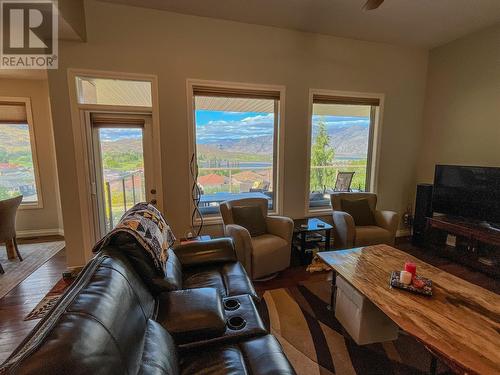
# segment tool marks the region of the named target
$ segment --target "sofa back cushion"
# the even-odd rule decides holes
[[[130,235],[126,233],[116,233],[108,246],[115,248],[123,253],[129,259],[132,266],[150,290],[153,296],[165,291],[176,290],[182,287],[177,284],[173,280],[159,276],[152,260],[137,241]],[[169,270],[176,264],[176,259],[171,260],[167,258],[165,273],[172,274]],[[167,252],[169,258],[172,254],[170,248]]]
[[[169,248],[168,253],[168,257],[165,272],[165,277],[161,280],[154,280],[155,285],[157,289],[163,289],[163,291],[172,291],[182,289],[182,266],[178,258],[173,250]]]
[[[138,375],[175,375],[179,374],[179,369],[175,343],[172,337],[160,324],[153,320],[149,320],[145,337],[144,344],[143,353]]]
[[[136,374],[139,370],[149,318],[154,317],[156,301],[124,255],[118,251],[109,249],[99,254],[84,270],[69,289],[61,298],[56,305],[42,320],[15,352],[7,362],[7,368],[14,369],[16,374],[126,374]]]

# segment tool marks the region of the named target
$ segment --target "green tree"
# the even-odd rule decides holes
[[[328,166],[333,163],[334,155],[334,150],[330,143],[330,137],[327,131],[325,122],[321,119],[318,124],[318,132],[314,143],[311,150],[311,166],[315,167]],[[320,190],[320,191],[329,186],[333,186],[334,169],[330,168],[311,168],[311,177],[310,182],[311,186],[311,190],[316,191]]]

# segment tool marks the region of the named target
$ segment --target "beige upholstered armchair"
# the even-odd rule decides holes
[[[16,254],[20,261],[24,261],[19,251],[16,239],[16,227],[15,229],[16,217],[18,208],[22,201],[23,196],[21,195],[16,197],[0,201],[0,243],[4,242],[6,247],[7,253],[9,259],[14,259]],[[0,274],[5,273],[0,263]],[[14,255],[13,249],[16,253]]]
[[[373,193],[354,193],[346,192],[344,193],[335,193],[331,194],[331,202],[333,211],[334,235],[334,246],[338,249],[343,249],[364,246],[379,244],[384,244],[393,245],[395,240],[396,233],[399,223],[399,216],[396,212],[390,211],[382,211],[376,210],[377,199],[377,195]],[[350,206],[352,214],[352,206],[363,199],[367,200],[371,214],[368,220],[364,219],[362,223],[356,224],[353,216],[345,211],[346,206]],[[350,202],[342,204],[346,200]]]
[[[244,199],[223,202],[220,206],[220,211],[223,219],[225,235],[232,238],[234,242],[238,258],[245,268],[247,272],[252,279],[260,279],[272,275],[289,267],[290,263],[291,249],[291,243],[293,231],[293,222],[290,218],[277,216],[268,216],[268,200],[264,198],[248,198]],[[251,236],[249,230],[242,226],[236,224],[233,215],[233,208],[238,207],[247,207],[249,206],[256,206],[260,208],[265,225],[265,232],[256,236]]]

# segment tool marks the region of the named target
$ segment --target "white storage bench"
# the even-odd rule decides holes
[[[358,345],[362,345],[379,342],[391,341],[397,339],[398,335],[398,326],[390,319],[376,306],[340,276],[336,276],[336,288],[335,316],[342,325]]]

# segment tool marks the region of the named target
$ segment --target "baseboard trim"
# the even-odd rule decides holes
[[[46,236],[57,235],[64,236],[64,230],[60,228],[55,228],[51,229],[47,229],[29,230],[17,230],[15,235],[19,238],[38,237],[42,236]]]

